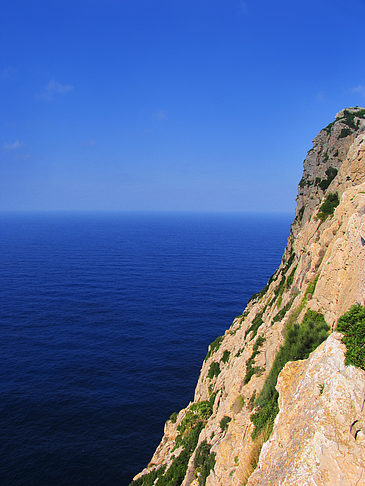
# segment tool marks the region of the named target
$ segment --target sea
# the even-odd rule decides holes
[[[0,486],[51,486],[127,486],[135,474],[147,465],[162,436],[164,423],[172,413],[186,406],[193,398],[194,390],[209,343],[228,328],[236,315],[241,314],[250,296],[262,288],[279,264],[289,235],[291,215],[184,213],[4,213],[0,214],[0,392]]]

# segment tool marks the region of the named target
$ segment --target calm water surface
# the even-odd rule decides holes
[[[250,296],[262,288],[279,263],[289,234],[291,215],[274,216],[179,214],[110,214],[4,214],[0,216],[1,319],[0,402],[0,484],[36,486],[128,485],[133,475],[147,464],[161,437],[164,423],[171,413],[184,407],[191,399],[208,344],[230,325],[234,316],[241,313]]]

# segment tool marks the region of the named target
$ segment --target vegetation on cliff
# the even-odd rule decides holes
[[[337,169],[330,166],[325,172],[326,176],[327,176],[326,179],[322,179],[318,177],[317,177],[315,181],[315,185],[318,186],[324,191],[328,188],[331,183],[336,176],[338,172],[338,170]]]
[[[343,130],[348,130],[347,134],[351,134],[353,130],[357,130],[360,125],[360,119],[365,119],[365,109],[360,108],[356,110],[352,109],[351,110],[347,109],[343,110],[343,114],[334,121],[327,125],[324,129],[330,135],[332,128],[336,122],[340,121],[348,127]],[[339,138],[343,138],[347,135],[342,135],[342,131]],[[355,122],[355,117],[357,119]]]
[[[155,468],[150,472],[131,482],[129,486],[151,486],[154,484],[157,486],[180,486],[185,476],[188,466],[189,461],[197,446],[200,433],[204,428],[208,419],[212,414],[216,393],[211,393],[209,400],[194,403],[190,406],[181,422],[177,427],[179,434],[176,438],[173,450],[182,449],[174,458],[169,468],[165,471],[166,467]],[[202,474],[207,476],[210,471],[209,467],[213,469],[215,461],[213,456],[210,457],[210,466],[201,467]],[[201,451],[198,462],[202,460],[207,454],[207,448]],[[177,417],[176,412],[171,415],[170,420],[175,424]],[[210,446],[208,446],[210,454]]]
[[[339,198],[337,193],[329,193],[326,198],[323,204],[320,206],[319,211],[316,216],[322,221],[326,220],[328,216],[332,215],[333,214],[335,209],[339,204]]]
[[[308,309],[301,325],[295,324],[287,330],[284,343],[279,350],[277,354],[271,370],[259,395],[255,403],[259,407],[257,411],[251,415],[251,420],[255,427],[252,436],[255,439],[261,431],[265,430],[268,438],[272,430],[275,418],[278,412],[278,393],[276,390],[277,379],[280,372],[288,361],[293,361],[307,358],[312,351],[327,338],[329,329],[322,314]]]
[[[365,307],[360,305],[355,305],[339,319],[336,329],[344,334],[342,341],[347,347],[345,363],[347,365],[353,365],[365,370]]]
[[[206,356],[204,361],[205,361],[214,354],[218,350],[221,345],[224,338],[224,336],[218,336],[209,346],[207,355]]]
[[[207,477],[208,477],[212,469],[214,469],[215,464],[215,460],[216,454],[211,451],[211,446],[205,440],[201,442],[196,451],[194,459],[194,464],[197,474],[199,474],[199,478],[198,480],[199,486],[205,486]]]
[[[265,339],[263,336],[259,336],[256,341],[253,347],[253,351],[249,359],[247,360],[246,365],[246,374],[244,379],[244,383],[247,384],[250,380],[254,374],[261,373],[262,369],[261,367],[254,366],[254,362],[256,357],[259,352],[259,350],[265,341]]]

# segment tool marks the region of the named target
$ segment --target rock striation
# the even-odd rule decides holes
[[[230,328],[210,345],[198,381],[193,402],[166,422],[163,437],[148,466],[134,478],[133,485],[251,485],[365,485],[365,371],[344,364],[345,347],[335,329],[338,319],[354,304],[365,305],[365,109],[356,107],[343,110],[337,114],[334,121],[319,133],[305,159],[303,176],[299,184],[295,216],[281,264],[264,289],[252,297],[242,315],[235,318]],[[282,368],[277,383],[278,409],[276,403],[276,391],[271,392],[272,407],[263,427],[259,422],[265,414],[265,395],[277,369],[289,336],[293,339],[308,328],[305,359],[289,362]],[[324,341],[314,351],[314,332]],[[293,351],[296,345],[288,350],[287,356],[298,359]],[[327,322],[329,333],[322,335]]]

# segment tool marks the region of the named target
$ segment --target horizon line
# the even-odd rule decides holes
[[[233,210],[205,210],[175,209],[171,210],[167,209],[135,209],[131,210],[119,209],[0,209],[0,214],[14,214],[25,213],[29,214],[36,213],[48,214],[53,213],[107,213],[130,214],[143,214],[147,213],[154,214],[160,213],[173,214],[179,213],[200,214],[273,214],[293,214],[293,210],[284,211],[282,210],[277,211]]]

